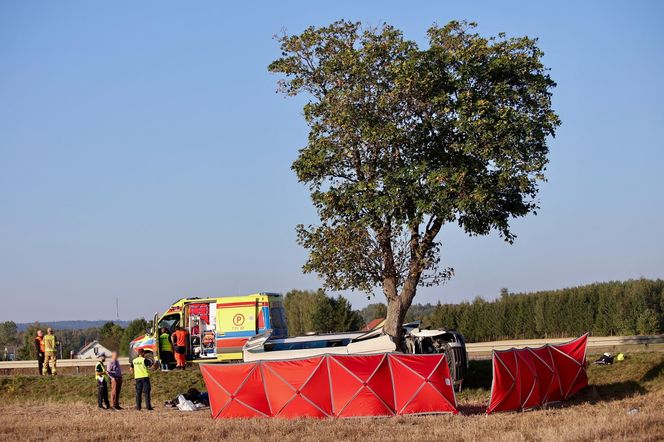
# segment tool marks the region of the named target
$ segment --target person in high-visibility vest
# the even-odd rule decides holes
[[[97,382],[97,396],[98,408],[103,409],[112,409],[109,402],[108,391],[108,377],[104,363],[105,361],[105,354],[102,353],[98,358],[98,361],[95,367],[95,378]]]
[[[169,365],[173,360],[173,348],[167,328],[162,328],[161,333],[159,337],[159,344],[161,367],[162,371],[169,371]]]
[[[146,408],[148,410],[153,410],[151,403],[151,388],[149,376],[149,370],[153,365],[151,360],[144,358],[145,351],[139,348],[137,357],[133,359],[130,369],[133,372],[136,385],[136,409],[140,411],[142,408],[142,396],[144,396]]]
[[[38,330],[35,339],[34,338],[35,351],[38,363],[38,374],[43,376],[44,372],[45,351],[44,342],[44,336],[42,330]],[[47,373],[50,374],[50,369]]]
[[[44,362],[42,374],[44,375],[48,374],[49,370],[52,375],[57,375],[57,369],[56,363],[57,359],[56,356],[57,346],[58,342],[53,332],[52,328],[47,328],[47,334],[43,337],[44,349]]]

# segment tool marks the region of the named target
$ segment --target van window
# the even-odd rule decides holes
[[[175,326],[179,323],[180,319],[180,314],[172,314],[162,318],[159,322],[158,328],[159,326],[158,334],[160,334],[162,328],[166,328],[168,330],[169,334],[174,332]]]
[[[290,342],[273,342],[267,341],[264,346],[265,351],[293,350],[316,349],[347,346],[352,341],[349,339],[337,339],[333,340],[321,339],[322,340]]]
[[[270,304],[270,324],[273,331],[273,337],[285,337],[287,334],[287,328],[284,308],[281,302],[274,302]]]

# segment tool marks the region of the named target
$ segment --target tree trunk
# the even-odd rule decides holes
[[[383,279],[383,291],[387,300],[387,315],[385,324],[383,329],[385,333],[391,336],[395,343],[397,351],[401,351],[402,337],[402,326],[407,312],[412,303],[423,270],[425,254],[443,223],[436,219],[427,229],[424,237],[421,242],[417,224],[411,226],[410,253],[411,253],[408,273],[400,293],[398,293],[397,275],[392,247],[391,228],[386,228],[380,231],[378,238],[384,262]]]
[[[405,286],[400,295],[392,298],[388,298],[387,303],[387,315],[383,331],[392,337],[397,347],[397,351],[401,351],[402,337],[402,326],[407,312],[415,295],[416,287]]]

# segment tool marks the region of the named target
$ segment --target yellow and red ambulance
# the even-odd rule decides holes
[[[272,329],[272,336],[283,337],[288,336],[282,295],[274,293],[257,293],[244,296],[205,298],[184,298],[177,301],[161,316],[155,315],[152,328],[148,333],[133,340],[130,344],[130,358],[135,357],[139,348],[145,349],[146,357],[159,358],[159,336],[165,327],[170,335],[175,331],[175,327],[179,325],[187,331],[187,359],[194,361],[239,361],[243,359],[242,347],[249,338]]]

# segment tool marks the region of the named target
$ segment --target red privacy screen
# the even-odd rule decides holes
[[[447,413],[457,414],[456,401],[447,363],[444,355],[418,355],[381,354],[377,355],[326,355],[304,359],[277,361],[263,361],[229,365],[205,364],[200,367],[208,390],[213,418],[270,417],[292,418],[301,417],[335,417],[388,416],[412,414]]]
[[[555,345],[547,345],[537,348],[513,349],[493,352],[493,378],[490,401],[487,413],[528,409],[567,399],[572,395],[588,385],[586,370],[586,349],[588,334],[565,344]]]

